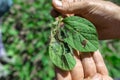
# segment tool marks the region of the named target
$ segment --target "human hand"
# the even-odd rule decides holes
[[[100,0],[61,0],[63,1],[57,0],[53,0],[52,3],[55,10],[56,10],[63,15],[68,14],[75,14],[75,15],[83,17],[89,20],[94,24],[96,28],[98,33],[99,39],[107,39],[120,38],[120,13],[119,15],[120,11],[120,7],[112,3],[112,2]]]
[[[56,79],[59,80],[114,80],[108,76],[108,72],[103,60],[103,59],[99,51],[97,51],[93,53],[81,53],[76,51],[74,52],[74,56],[75,58],[77,63],[76,64],[76,65],[73,70],[69,71],[63,71],[57,68],[56,69]]]

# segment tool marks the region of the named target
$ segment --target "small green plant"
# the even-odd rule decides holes
[[[71,17],[64,18],[64,19],[60,17],[57,18],[59,19],[55,22],[54,23],[53,27],[51,31],[51,39],[49,47],[49,54],[51,59],[55,66],[59,67],[61,69],[65,70],[69,70],[73,69],[76,63],[76,62],[73,56],[73,49],[77,50],[81,52],[93,52],[97,50],[98,48],[99,43],[98,42],[98,38],[96,30],[93,24],[87,20],[83,18],[75,16],[71,16]]]

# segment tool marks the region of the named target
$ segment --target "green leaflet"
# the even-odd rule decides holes
[[[49,46],[49,55],[51,60],[54,64],[54,65],[63,70],[72,70],[74,67],[76,63],[76,62],[73,56],[73,52],[71,48],[67,43],[60,41],[61,37],[60,38],[61,35],[58,29],[61,27],[58,28],[59,25],[57,25],[56,28],[52,29],[51,34],[51,40]]]
[[[76,63],[76,62],[72,54],[71,53],[71,52],[65,50],[69,47],[64,47],[61,42],[61,45],[60,43],[56,41],[51,43],[50,42],[49,51],[50,59],[51,59],[54,64],[54,65],[63,70],[72,70],[74,67]]]
[[[81,52],[93,52],[97,50],[98,48],[98,43],[99,45],[98,40],[98,38],[96,30],[93,24],[87,20],[86,19],[75,16],[71,16],[73,17],[68,17],[63,20],[64,24],[65,25],[63,30],[66,35],[66,37],[64,37],[64,41],[67,43],[73,48],[80,51]]]
[[[87,20],[86,19],[75,16],[71,16],[73,17],[68,17],[64,19],[63,19],[59,17],[59,18],[54,24],[54,26],[51,31],[51,39],[49,47],[49,55],[51,60],[54,64],[54,65],[63,70],[72,70],[74,67],[76,63],[76,61],[73,56],[73,50],[71,49],[75,49],[80,51],[81,52],[93,52],[97,50],[98,48],[98,38],[96,30],[93,24]],[[61,25],[62,21],[64,24],[64,25],[62,28]]]

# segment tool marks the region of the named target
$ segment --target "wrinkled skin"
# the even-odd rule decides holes
[[[53,0],[52,2],[54,9],[63,15],[68,14],[74,14],[78,16],[81,16],[91,21],[96,27],[98,33],[99,39],[106,40],[104,39],[109,39],[120,38],[120,30],[119,32],[120,28],[120,7],[112,3],[112,2],[100,0],[61,0],[63,1],[57,0]],[[54,14],[54,11],[53,12]]]
[[[63,71],[57,68],[56,67],[56,72],[57,80],[114,80],[110,77],[109,77],[107,69],[105,65],[102,57],[99,51],[97,51],[93,53],[82,53],[75,51],[74,54],[75,54],[74,56],[76,60],[77,64],[76,62],[76,65],[73,70],[66,72],[68,71]]]
[[[65,14],[70,14],[80,16],[85,18],[89,20],[94,24],[96,28],[98,33],[99,39],[106,40],[104,39],[109,39],[120,38],[120,13],[120,7],[108,1],[98,0],[61,0],[63,1],[57,0],[52,0],[52,2],[54,9],[52,11],[52,15],[55,16],[59,14],[57,13],[58,11],[60,15],[65,16],[67,15]],[[73,70],[66,72],[68,71],[63,71],[57,68],[56,67],[56,72],[57,80],[113,80],[110,76],[109,78],[108,72],[103,59],[99,51],[99,50],[95,52],[83,53],[76,51],[74,52],[74,56],[76,60],[77,63]]]

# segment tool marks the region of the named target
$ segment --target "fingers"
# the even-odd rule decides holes
[[[84,71],[84,75],[86,79],[88,77],[92,77],[96,74],[97,70],[96,72],[96,67],[93,59],[91,53],[81,53],[81,59]]]
[[[76,65],[71,72],[72,80],[83,80],[84,76],[84,74],[82,64],[80,60],[80,56],[79,58],[78,53],[80,52],[74,51],[76,61]]]
[[[59,69],[56,68],[56,72],[57,80],[84,80],[82,79],[87,80],[113,80],[112,78],[108,76],[108,72],[103,60],[103,59],[99,51],[97,51],[93,53],[80,53],[76,51],[74,51],[74,56],[76,60],[77,64],[76,62],[76,65],[73,70],[69,72],[63,71]]]
[[[64,71],[60,69],[56,68],[55,71],[56,69],[56,79],[59,80],[72,80],[71,77],[71,76],[70,72]]]
[[[76,14],[84,11],[85,9],[86,11],[87,6],[89,9],[88,5],[88,2],[91,2],[89,1],[84,1],[72,0],[68,1],[70,0],[61,0],[63,1],[57,0],[52,0],[53,7],[59,12],[61,13],[68,14],[72,14],[72,13]],[[74,1],[74,2],[73,3],[73,1]]]
[[[93,58],[96,66],[97,72],[103,75],[108,75],[108,71],[106,67],[103,59],[99,51],[99,50],[93,53]]]

